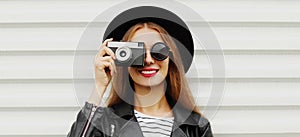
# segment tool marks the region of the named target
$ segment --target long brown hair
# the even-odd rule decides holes
[[[147,27],[151,29],[156,30],[161,36],[163,40],[170,48],[173,54],[169,62],[168,73],[166,77],[166,82],[167,86],[165,94],[169,104],[172,108],[176,103],[180,103],[184,107],[189,110],[193,111],[200,114],[188,85],[185,75],[184,69],[183,67],[181,58],[174,41],[167,31],[160,26],[154,23],[150,22],[144,23],[139,23],[133,26],[127,31],[123,37],[122,41],[128,41],[132,38],[136,31],[142,28]],[[122,67],[117,67],[117,73],[113,80],[112,86],[109,97],[107,101],[109,106],[119,103],[126,98],[127,103],[129,101],[133,104],[134,94],[134,90],[133,81],[129,75],[128,70]],[[181,96],[181,98],[178,97]]]

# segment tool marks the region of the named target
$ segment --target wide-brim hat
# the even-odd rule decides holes
[[[116,41],[120,41],[128,30],[129,28],[138,23],[143,22],[152,22],[157,24],[164,28],[171,36],[176,44],[178,50],[181,56],[184,67],[185,72],[187,72],[192,62],[194,54],[194,45],[193,41],[192,36],[187,26],[183,20],[171,11],[159,7],[149,6],[141,6],[139,7],[131,8],[117,15],[109,24],[105,32],[103,37],[103,41],[108,38],[112,38]]]

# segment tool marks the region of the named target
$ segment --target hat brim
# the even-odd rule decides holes
[[[164,28],[171,36],[176,44],[182,60],[184,67],[185,72],[187,72],[191,65],[193,59],[194,53],[194,45],[193,41],[192,36],[187,26],[184,21],[175,14],[168,10],[162,8],[150,6],[143,6],[132,8],[121,13],[114,18],[109,24],[103,36],[103,40],[110,38],[114,38],[115,41],[120,41],[128,30],[129,28],[138,23],[145,22],[152,22],[157,24]]]

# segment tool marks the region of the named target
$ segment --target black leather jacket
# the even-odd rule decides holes
[[[143,135],[133,111],[133,106],[123,102],[108,108],[99,107],[97,108],[91,104],[87,103],[77,115],[77,120],[72,124],[71,130],[68,134],[68,137],[143,137]],[[184,109],[173,109],[174,123],[172,128],[171,137],[213,137],[209,121],[205,118],[198,114],[194,112],[190,113],[190,112]],[[184,115],[188,113],[188,117]]]

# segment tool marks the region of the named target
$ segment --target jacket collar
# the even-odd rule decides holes
[[[173,110],[174,120],[175,125],[179,127],[179,126],[183,124],[192,125],[198,125],[198,122],[194,116],[193,116],[195,112],[191,112],[182,106],[183,105],[176,104],[176,107],[173,107],[172,112]],[[128,120],[134,117],[134,108],[133,106],[129,104],[124,101],[123,101],[120,103],[116,104],[112,106],[111,107],[116,115],[118,115],[118,116]]]

